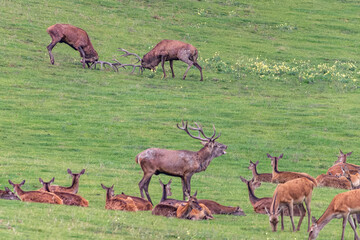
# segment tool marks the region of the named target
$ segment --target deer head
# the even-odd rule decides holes
[[[313,215],[312,220],[312,226],[310,227],[309,234],[309,238],[307,239],[312,240],[316,239],[320,231],[319,227],[318,227],[316,218]]]
[[[276,213],[274,210],[274,213],[270,213],[266,207],[265,206],[265,210],[267,214],[269,217],[269,222],[273,232],[276,232],[277,230],[277,226],[279,221],[278,219],[281,212],[280,208]]]

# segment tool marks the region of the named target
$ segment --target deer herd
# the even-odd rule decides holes
[[[348,221],[354,232],[355,239],[360,239],[356,231],[356,224],[360,218],[360,166],[347,163],[347,158],[352,152],[344,154],[341,150],[337,161],[328,169],[327,173],[322,174],[315,178],[306,173],[283,171],[278,170],[279,160],[283,158],[283,154],[277,157],[266,154],[271,161],[272,173],[258,173],[257,168],[259,161],[255,163],[251,161],[248,168],[252,173],[252,179],[248,180],[240,176],[241,181],[246,184],[250,201],[255,213],[268,215],[272,231],[276,231],[280,214],[281,220],[281,230],[284,230],[283,216],[290,216],[292,231],[299,231],[304,217],[307,213],[309,239],[316,239],[321,229],[334,218],[343,218],[342,233],[341,239],[344,239],[344,231]],[[191,191],[191,179],[194,174],[206,170],[213,159],[226,154],[227,146],[216,141],[222,134],[216,134],[215,125],[211,136],[206,135],[201,125],[197,123],[192,127],[186,122],[182,121],[181,125],[177,124],[177,128],[186,132],[191,138],[200,140],[203,146],[199,151],[173,150],[154,148],[150,148],[141,152],[136,156],[135,161],[142,168],[143,176],[139,183],[140,197],[123,194],[114,195],[114,185],[107,187],[101,183],[101,187],[106,191],[105,208],[111,210],[134,211],[152,211],[153,215],[195,220],[201,220],[214,219],[213,214],[228,214],[240,216],[246,216],[241,208],[222,205],[212,200],[197,198],[197,190],[192,196]],[[201,80],[203,80],[202,69],[197,62],[198,52],[196,48],[189,44],[173,40],[163,40],[141,59],[138,55],[122,49],[124,56],[134,55],[139,61],[141,65],[115,63],[98,61],[98,55],[93,47],[87,34],[84,30],[68,24],[56,24],[46,29],[53,41],[47,47],[49,53],[51,64],[54,64],[53,47],[58,43],[65,43],[81,53],[83,69],[86,63],[89,68],[98,64],[110,65],[114,70],[120,67],[133,66],[133,72],[137,66],[141,70],[145,68],[153,70],[161,62],[165,79],[166,75],[164,65],[165,61],[169,61],[171,70],[174,78],[173,60],[181,60],[189,65],[183,77],[184,80],[188,71],[193,65],[200,70]],[[53,185],[54,177],[48,183],[39,178],[42,188],[31,191],[25,191],[20,188],[25,184],[25,179],[19,184],[8,181],[13,188],[14,192],[5,186],[5,191],[0,190],[0,199],[89,207],[88,201],[78,194],[80,176],[85,173],[85,169],[76,175],[68,168],[68,173],[72,178],[72,184],[68,187]],[[159,203],[153,207],[153,203],[148,191],[150,180],[153,175],[164,174],[175,177],[180,177],[182,184],[183,199],[179,200],[167,198],[172,195],[170,184],[172,180],[165,184],[160,180],[160,185],[162,189],[162,197]],[[317,220],[311,216],[311,206],[312,192],[315,187],[329,187],[349,190],[335,196],[321,217]],[[278,184],[275,189],[272,197],[257,198],[254,192],[263,182]],[[294,216],[301,217],[295,230]],[[192,132],[197,132],[197,136],[193,136]]]

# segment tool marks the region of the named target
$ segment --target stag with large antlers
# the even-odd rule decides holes
[[[213,134],[211,137],[207,137],[204,132],[201,125],[195,123],[196,127],[188,126],[188,123],[182,121],[182,126],[177,125],[178,128],[185,131],[192,138],[202,141],[203,148],[196,152],[184,150],[171,150],[155,148],[150,148],[145,150],[137,155],[135,160],[141,167],[144,173],[143,177],[139,183],[140,192],[142,197],[144,198],[144,191],[149,201],[152,202],[148,191],[148,188],[152,175],[164,174],[172,176],[180,177],[182,181],[183,193],[183,200],[186,196],[190,196],[191,190],[190,183],[192,175],[198,172],[205,171],[208,166],[213,159],[226,153],[227,146],[215,141],[219,138],[221,134],[216,136],[216,130],[214,125],[213,128]],[[199,136],[194,136],[190,133],[189,129],[193,131],[198,131]]]
[[[183,76],[183,81],[186,77],[188,72],[193,65],[200,71],[201,79],[200,81],[203,81],[202,67],[197,63],[198,51],[195,47],[190,44],[175,40],[161,40],[151,51],[144,55],[142,59],[137,55],[129,52],[123,49],[121,50],[127,53],[121,56],[133,55],[134,56],[141,61],[141,67],[140,69],[144,68],[148,69],[153,70],[161,63],[164,75],[163,77],[166,78],[165,67],[164,68],[165,61],[170,61],[170,67],[172,74],[173,79],[175,76],[173,68],[173,60],[179,60],[184,62],[189,65]],[[136,67],[139,65],[131,65],[130,66]]]
[[[47,47],[49,53],[50,59],[51,64],[54,64],[54,57],[52,53],[52,49],[54,48],[57,43],[66,43],[75,50],[79,51],[82,58],[82,64],[84,69],[86,63],[89,69],[91,64],[95,63],[98,59],[98,55],[93,47],[89,37],[87,33],[83,29],[67,24],[56,24],[51,26],[47,30],[48,34],[52,37],[52,41]]]

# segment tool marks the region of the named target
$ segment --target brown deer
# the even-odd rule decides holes
[[[347,157],[351,155],[353,153],[351,152],[344,154],[340,148],[339,152],[339,154],[338,158],[334,163],[334,164],[341,163],[346,163],[347,159]]]
[[[253,177],[255,182],[271,182],[272,178],[272,174],[270,173],[265,173],[259,174],[257,171],[257,166],[259,163],[259,161],[258,161],[255,163],[253,163],[250,159],[250,164],[248,168],[248,169],[252,171]]]
[[[107,192],[106,197],[106,201],[105,208],[109,210],[113,210],[132,211],[138,211],[138,209],[135,204],[135,203],[131,197],[125,198],[127,199],[113,198],[114,194],[114,189],[113,191],[114,184],[113,186],[109,188],[101,184],[102,188],[106,190]]]
[[[190,195],[191,191],[190,181],[194,173],[205,171],[208,166],[213,159],[227,153],[225,152],[227,146],[216,141],[220,136],[221,134],[215,137],[216,133],[215,126],[212,127],[214,131],[212,137],[207,137],[199,124],[195,123],[197,127],[196,128],[189,126],[190,130],[194,130],[200,132],[198,137],[193,136],[189,131],[187,121],[185,124],[182,120],[182,128],[177,124],[178,128],[185,131],[189,136],[195,139],[201,140],[204,147],[196,152],[184,150],[171,150],[155,148],[150,148],[140,153],[136,156],[135,162],[140,165],[144,173],[143,177],[139,183],[141,197],[144,198],[144,189],[148,200],[152,203],[148,190],[149,183],[153,174],[157,175],[161,173],[172,176],[180,177],[182,181],[183,191],[183,201],[185,197]],[[201,134],[204,138],[200,137]]]
[[[204,205],[198,202],[197,197],[196,199],[197,192],[195,192],[195,194],[189,197],[189,200],[184,204],[178,205],[176,214],[177,218],[180,218],[194,220],[202,220],[213,219],[213,217],[209,209]]]
[[[351,174],[355,174],[359,172],[360,170],[360,166],[348,163],[347,162],[347,157],[351,155],[353,153],[351,152],[344,154],[340,149],[340,153],[338,157],[338,160],[334,162],[334,165],[328,169],[327,174],[329,174],[337,176],[341,176],[343,173],[342,174],[342,169],[345,165],[348,168]]]
[[[11,200],[21,200],[7,187],[5,187],[5,192],[4,190],[0,190],[0,199]]]
[[[88,207],[88,201],[79,195],[73,194],[73,193],[57,191],[53,191],[52,193],[53,193],[63,200],[63,204],[66,205],[71,205],[75,206]],[[53,177],[49,182],[45,182],[40,178],[39,177],[39,182],[42,184],[45,189],[46,192],[50,192],[51,183],[53,183],[55,178]]]
[[[349,221],[350,225],[354,232],[354,239],[360,239],[356,231],[356,227],[352,218],[351,215],[356,213],[360,213],[360,189],[356,189],[338,194],[334,197],[328,207],[320,218],[317,220],[313,216],[312,221],[313,223],[310,229],[309,234],[309,240],[316,239],[320,231],[334,218],[343,218],[342,230],[342,234],[341,239],[344,240],[344,233],[347,221]]]
[[[273,157],[269,154],[267,154],[268,158],[272,159],[271,160],[271,164],[273,168],[272,175],[272,182],[275,183],[284,183],[291,180],[298,178],[302,178],[303,177],[307,178],[315,184],[316,187],[317,183],[315,179],[313,177],[306,173],[291,172],[283,171],[278,171],[278,162],[283,156],[283,154],[282,154],[278,157]]]
[[[307,209],[308,219],[308,232],[310,229],[310,224],[311,210],[310,206],[313,188],[316,186],[314,182],[304,176],[303,178],[298,178],[288,181],[283,184],[279,184],[276,188],[274,192],[270,209],[269,216],[269,220],[272,230],[272,231],[276,231],[277,227],[279,213],[280,213],[282,208],[287,207],[289,208],[290,217],[293,231],[295,231],[295,227],[293,219],[293,210],[294,204],[300,204],[305,203]],[[301,221],[299,219],[297,230],[300,230]]]
[[[121,50],[127,53],[121,56],[125,56],[134,55],[141,63],[141,69],[144,68],[148,69],[153,70],[161,63],[164,75],[163,77],[166,78],[165,67],[164,68],[165,61],[169,61],[173,79],[175,76],[173,68],[173,60],[180,60],[188,64],[188,67],[184,74],[183,79],[185,79],[190,68],[194,65],[200,71],[201,79],[200,81],[203,81],[202,67],[197,63],[198,51],[195,47],[190,44],[175,40],[161,40],[151,51],[144,55],[142,59],[137,55],[133,53],[130,53],[122,48]],[[140,65],[136,65],[126,64],[129,66],[137,67]]]
[[[54,64],[54,57],[52,53],[53,47],[58,43],[65,43],[71,47],[75,50],[79,51],[82,58],[82,64],[84,69],[86,63],[89,69],[90,67],[89,63],[94,64],[98,59],[98,55],[93,46],[87,33],[83,29],[67,24],[56,24],[51,26],[46,30],[52,39],[52,41],[47,47],[49,53],[50,59],[51,64]]]
[[[224,206],[212,200],[201,199],[197,199],[200,204],[203,204],[210,210],[212,214],[224,214],[241,216],[245,216],[245,214],[241,208],[239,207]],[[172,180],[170,178],[170,180],[167,184],[163,184],[161,180],[160,181],[160,185],[161,185],[163,189],[163,193],[162,198],[160,202],[160,204],[166,204],[176,206],[176,207],[183,203],[187,202],[173,199],[168,199],[167,196],[171,196],[172,194],[170,185]]]
[[[351,181],[350,181],[345,177],[338,177],[331,175],[326,174],[322,174],[318,176],[317,176],[316,180],[318,185],[316,186],[321,187],[329,187],[343,189],[348,189],[348,190],[352,189],[352,186]]]
[[[47,203],[54,204],[63,204],[63,201],[56,195],[52,193],[41,191],[23,191],[21,188],[22,185],[24,185],[25,181],[24,179],[20,184],[15,184],[10,180],[9,179],[9,184],[13,186],[14,190],[22,201],[29,202]]]
[[[79,186],[79,182],[80,176],[84,174],[85,173],[85,169],[84,169],[79,173],[71,173],[73,172],[69,169],[67,169],[68,174],[70,174],[72,178],[72,182],[71,186],[67,187],[60,186],[56,185],[51,185],[49,189],[50,189],[51,192],[57,191],[58,192],[66,192],[76,194],[78,193]],[[44,187],[38,190],[45,191],[46,191]]]
[[[152,213],[154,215],[158,215],[168,217],[176,217],[177,207],[176,207],[172,205],[164,204],[160,203],[153,208]]]
[[[130,197],[134,202],[136,206],[139,211],[149,211],[153,209],[153,207],[151,203],[149,201],[139,197],[134,196],[130,196],[123,193],[120,194],[111,196],[114,199],[126,199]]]
[[[250,203],[252,204],[254,211],[255,212],[261,214],[267,214],[269,209],[271,208],[272,198],[272,197],[259,198],[255,196],[254,192],[254,188],[255,189],[261,186],[261,182],[255,182],[254,179],[253,179],[249,181],[244,178],[240,175],[240,179],[247,185]],[[298,204],[296,204],[294,208],[294,215],[292,216],[300,216],[298,227],[299,229],[301,224],[301,223],[306,213],[306,211],[302,203]],[[281,219],[281,230],[284,230],[284,220],[283,216],[290,216],[288,208],[283,208],[280,213]]]
[[[345,178],[351,183],[352,189],[356,189],[359,188],[360,184],[360,173],[358,172],[354,174],[351,174],[351,173],[346,165],[342,168],[343,174],[342,178]]]

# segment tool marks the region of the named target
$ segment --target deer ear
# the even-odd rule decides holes
[[[265,209],[266,214],[270,216],[270,214],[266,206]]]
[[[261,182],[254,182],[253,185],[254,189],[255,189],[261,186]]]
[[[159,181],[159,182],[161,186],[165,186],[164,185],[161,180],[160,178]]]
[[[9,184],[13,186],[14,188],[14,183],[10,180],[8,180]]]
[[[351,152],[350,152],[345,155],[348,156],[349,156],[353,153]]]
[[[24,179],[19,185],[21,186],[24,185],[25,181]]]
[[[341,149],[339,149],[339,152],[342,156],[343,154],[343,153]]]
[[[50,181],[49,183],[53,183],[55,179],[55,177],[53,177]]]
[[[69,169],[67,169],[68,174],[72,174],[72,171]]]
[[[241,178],[242,182],[247,183],[247,180],[241,176],[240,175],[240,180]]]
[[[39,181],[42,185],[43,183],[43,182],[42,178],[39,178]]]
[[[256,165],[260,164],[259,163],[259,160],[257,160],[255,164]]]
[[[193,196],[194,197],[198,196],[197,195],[197,189],[195,193]]]
[[[172,182],[172,179],[170,179],[168,183],[169,186]]]
[[[267,152],[267,157],[270,158],[272,158],[272,156],[268,153]]]
[[[81,169],[83,170],[78,174],[83,175],[85,173],[85,169]]]
[[[10,192],[10,189],[7,187],[5,187],[5,191]]]
[[[101,185],[103,189],[107,189],[102,183],[101,184]]]
[[[312,218],[312,223],[315,224],[316,224],[317,221],[315,217],[313,215]]]
[[[280,160],[283,156],[283,155],[282,153],[279,157]]]

